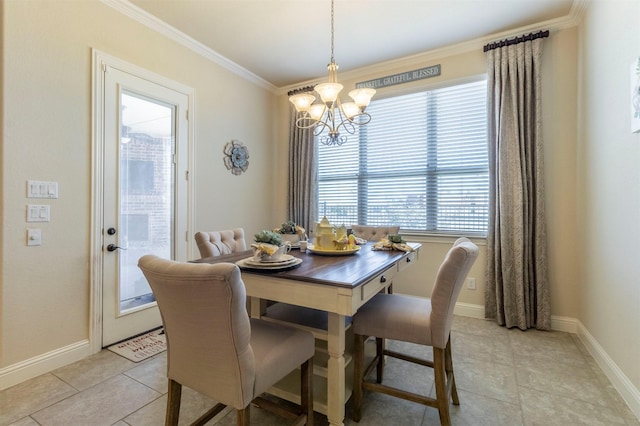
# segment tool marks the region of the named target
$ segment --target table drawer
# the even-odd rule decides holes
[[[361,301],[365,302],[375,295],[381,290],[387,287],[391,284],[393,277],[396,272],[394,268],[390,268],[382,273],[378,275],[370,281],[365,284],[361,287]]]
[[[417,250],[412,252],[408,253],[408,255],[397,263],[397,268],[398,272],[402,271],[417,261],[418,254]]]

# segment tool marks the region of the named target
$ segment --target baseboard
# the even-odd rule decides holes
[[[577,325],[577,335],[604,373],[638,419],[640,419],[640,392],[619,368],[597,341],[582,324],[578,320]]]
[[[483,319],[485,318],[484,314],[485,310],[483,305],[479,305],[464,303],[456,303],[454,310],[454,314],[457,315],[475,318]],[[560,331],[572,333],[577,333],[577,319],[557,316],[551,316],[551,329],[555,331]]]
[[[484,306],[465,303],[456,303],[454,310],[454,314],[456,315],[475,318],[484,319]]]
[[[89,340],[84,340],[18,363],[4,368],[0,369],[0,391],[12,386],[80,360],[91,354]]]

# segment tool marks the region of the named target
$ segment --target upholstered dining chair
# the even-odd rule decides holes
[[[449,250],[438,271],[430,299],[398,294],[378,294],[358,310],[352,321],[355,340],[354,368],[355,372],[353,420],[360,421],[363,396],[363,389],[379,392],[438,408],[441,425],[450,425],[449,401],[459,405],[453,370],[450,333],[453,317],[453,312],[456,301],[467,275],[478,255],[478,247],[466,238],[459,238]],[[436,399],[392,387],[382,384],[384,372],[384,355],[434,368]],[[386,349],[384,339],[391,339],[433,347],[433,362]],[[364,349],[365,341],[370,335],[376,338],[376,354],[373,360],[365,369],[364,360]],[[375,367],[377,371],[376,383],[365,380]]]
[[[378,241],[388,236],[389,235],[398,234],[400,227],[398,226],[378,226],[356,225],[351,225],[352,232],[358,237],[364,239],[368,241]]]
[[[247,246],[245,240],[244,228],[236,228],[230,230],[199,232],[195,233],[195,239],[202,258],[211,257],[247,250]]]
[[[179,262],[163,259],[153,255],[146,255],[139,259],[139,267],[147,279],[156,297],[165,330],[167,345],[168,396],[166,410],[166,425],[178,425],[182,386],[186,386],[219,402],[192,424],[203,425],[227,406],[237,409],[237,425],[249,425],[251,403],[280,414],[286,414],[297,425],[313,425],[312,363],[315,347],[312,333],[284,325],[249,318],[245,306],[246,294],[239,268],[231,263],[208,264]],[[301,368],[301,412],[288,412],[272,400],[259,397],[269,388],[297,368]]]

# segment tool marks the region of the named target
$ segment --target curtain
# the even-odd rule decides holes
[[[539,38],[487,50],[488,84],[488,118],[490,191],[489,225],[487,243],[487,269],[485,299],[485,317],[496,319],[500,325],[522,329],[535,328],[545,330],[550,329],[550,311],[549,288],[547,277],[547,259],[543,172],[543,162],[540,65],[543,39]]]
[[[317,188],[317,171],[315,158],[316,154],[314,134],[313,129],[299,129],[296,125],[298,114],[294,107],[290,106],[291,115],[289,137],[288,195],[288,218],[300,226],[304,227],[308,236],[317,218],[316,210]]]

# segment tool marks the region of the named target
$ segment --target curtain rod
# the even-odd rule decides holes
[[[301,93],[310,92],[314,90],[314,86],[307,86],[299,88],[289,91],[287,95],[290,96]]]
[[[540,31],[536,33],[532,33],[525,35],[520,36],[509,40],[504,40],[487,44],[483,48],[483,52],[506,46],[517,44],[522,42],[536,39],[549,37],[549,29],[544,31]]]

